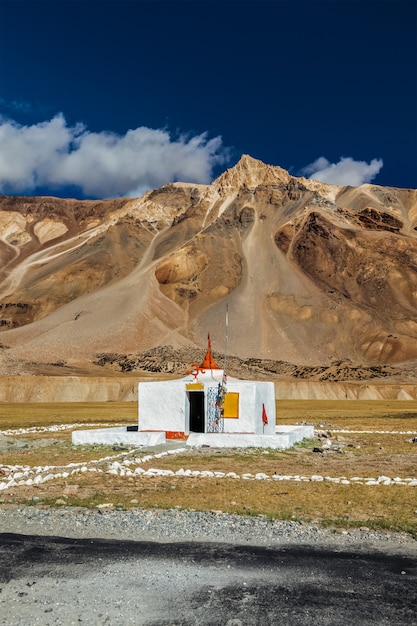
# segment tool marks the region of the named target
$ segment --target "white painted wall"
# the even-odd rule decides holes
[[[139,416],[139,430],[149,430],[176,431],[185,432],[185,404],[186,400],[185,383],[181,380],[175,380],[171,381],[151,382],[143,382],[139,383],[138,394]]]
[[[275,434],[276,418],[275,387],[273,382],[261,382],[256,384],[256,416],[257,434],[266,434],[270,435]],[[262,418],[262,405],[264,403],[268,419],[268,424],[263,427]]]
[[[231,392],[235,392],[239,393],[239,420],[224,418],[224,433],[240,433],[275,434],[275,395],[274,384],[270,382],[240,381],[228,382],[227,390]],[[262,414],[262,404],[264,402],[268,418],[268,423],[263,429]]]
[[[190,376],[178,380],[154,382],[141,382],[138,389],[139,419],[139,431],[175,431],[189,433],[189,402],[186,387],[187,383],[192,383],[194,379]],[[227,391],[239,393],[239,419],[224,418],[224,433],[275,434],[275,392],[274,383],[267,382],[246,381],[228,378]],[[222,376],[222,372],[217,370],[215,376],[208,373],[199,376],[199,381],[203,384],[205,396],[209,387],[217,387],[218,383]],[[262,416],[262,405],[264,403],[268,418],[268,424],[263,427]],[[204,406],[207,412],[207,401]],[[207,414],[205,422],[207,430]]]
[[[254,384],[241,382],[232,381],[227,383],[227,391],[239,393],[239,419],[228,418],[224,418],[224,433],[255,433],[255,421],[256,417],[255,412],[255,389]]]

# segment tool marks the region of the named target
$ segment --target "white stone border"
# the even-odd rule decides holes
[[[118,459],[136,454],[138,449],[124,451],[118,454],[105,457],[87,462],[71,463],[65,466],[46,466],[0,465],[0,492],[12,487],[38,485],[54,479],[67,478],[76,474],[88,472],[105,473],[121,477],[142,477],[162,476],[171,477],[228,478],[243,480],[256,480],[306,482],[327,482],[346,485],[392,485],[417,486],[417,478],[411,477],[389,477],[385,476],[373,477],[335,477],[316,475],[309,476],[295,475],[269,475],[262,473],[253,474],[247,473],[239,475],[234,472],[225,473],[206,470],[192,470],[182,468],[176,471],[153,468],[145,470],[139,466],[153,459],[161,458],[167,455],[185,452],[187,448],[180,448],[154,454],[150,454],[132,459],[126,459],[119,463]],[[45,427],[35,427],[1,431],[1,435],[21,435],[39,432],[55,432],[83,427],[93,424],[64,424]],[[371,431],[327,428],[316,432],[326,433],[367,434],[414,435],[416,431]],[[94,426],[110,426],[110,424],[94,424]],[[105,469],[96,466],[108,464]],[[133,470],[131,465],[137,465]]]
[[[88,472],[105,473],[120,477],[152,477],[156,476],[171,477],[226,478],[242,480],[255,480],[305,482],[327,482],[346,485],[388,485],[417,486],[417,478],[411,477],[402,478],[398,477],[391,478],[386,476],[372,477],[335,477],[316,475],[309,476],[297,475],[268,475],[264,473],[245,473],[240,475],[233,472],[224,473],[219,471],[182,469],[176,471],[153,468],[144,470],[140,465],[154,459],[158,459],[168,455],[186,452],[186,448],[179,448],[167,451],[119,461],[117,459],[127,455],[136,454],[138,450],[129,451],[116,455],[84,463],[71,463],[64,467],[42,466],[37,467],[0,465],[0,475],[4,475],[0,480],[0,492],[12,487],[36,485],[60,478],[67,478],[76,474]],[[104,463],[109,463],[105,469],[96,466]]]
[[[63,424],[47,426],[39,426],[24,428],[6,430],[0,431],[0,435],[9,436],[16,436],[35,433],[50,432],[56,432],[74,429],[82,427],[91,426],[103,427],[110,426],[115,426],[124,425],[124,423],[79,423],[77,424]]]
[[[417,435],[417,431],[390,431],[368,430],[359,430],[341,429],[337,429],[329,428],[327,429],[316,429],[315,432],[318,433],[324,433],[329,432],[334,433],[357,434],[379,434],[400,435]]]
[[[56,432],[87,427],[112,427],[125,426],[125,422],[121,423],[114,422],[110,423],[98,423],[91,422],[87,423],[62,424],[47,426],[39,426],[26,428],[12,429],[0,431],[0,435],[17,436],[26,434],[48,432]],[[327,428],[323,427],[314,429],[316,433],[327,433],[325,432],[352,434],[379,434],[402,435],[417,435],[417,431],[393,431],[371,430],[336,429],[331,427]],[[280,425],[277,425],[277,431],[280,432]],[[298,424],[294,426],[301,426]]]
[[[88,471],[92,472],[105,473],[104,469],[95,466],[135,453],[138,450],[129,450],[113,455],[85,462],[76,463],[72,462],[64,466],[40,466],[6,465],[0,464],[0,491],[7,489],[13,486],[40,484],[56,478],[65,478],[81,472],[83,473]],[[51,470],[61,470],[51,475]],[[149,458],[154,458],[151,454]]]

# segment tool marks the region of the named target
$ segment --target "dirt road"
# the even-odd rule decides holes
[[[0,624],[9,626],[71,624],[161,626],[212,626],[340,625],[354,624],[395,626],[416,624],[417,558],[396,553],[358,551],[302,545],[257,546],[201,542],[142,542],[5,534],[0,534]]]

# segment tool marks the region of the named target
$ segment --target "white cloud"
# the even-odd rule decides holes
[[[362,184],[371,182],[381,169],[383,165],[382,159],[372,159],[370,163],[363,161],[356,161],[350,157],[343,157],[336,163],[331,163],[324,157],[320,157],[312,163],[303,168],[302,174],[319,181],[344,186],[358,186]]]
[[[0,193],[22,193],[33,192],[38,187],[49,187],[53,189],[73,185],[78,186],[85,196],[104,198],[109,197],[141,195],[146,189],[152,189],[176,180],[205,183],[210,182],[213,167],[226,161],[229,153],[223,145],[221,137],[208,139],[207,133],[191,137],[183,135],[173,140],[168,131],[141,127],[128,131],[123,136],[104,131],[98,133],[90,132],[81,124],[70,127],[61,113],[50,120],[30,126],[23,126],[11,120],[0,118]]]

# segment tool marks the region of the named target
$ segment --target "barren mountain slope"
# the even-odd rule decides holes
[[[41,371],[49,362],[96,372],[98,363],[118,365],[129,354],[138,368],[144,363],[137,355],[193,359],[193,346],[204,346],[208,332],[219,355],[224,351],[226,303],[229,310],[229,355],[242,360],[283,361],[301,367],[329,367],[336,362],[350,363],[349,368],[391,366],[405,369],[417,360],[417,191],[365,185],[355,188],[334,186],[291,176],[284,170],[245,156],[210,185],[172,183],[139,198],[102,201],[81,201],[50,198],[0,198],[0,253],[1,371]]]

